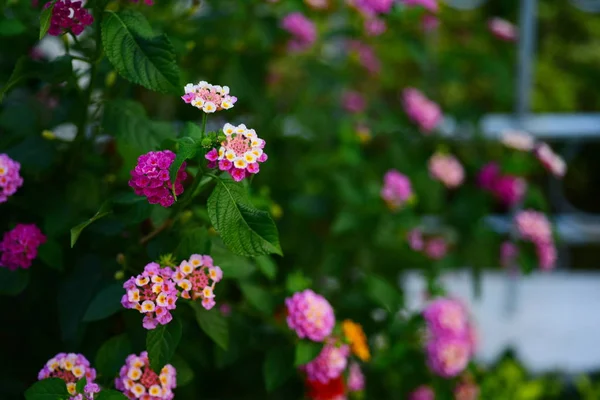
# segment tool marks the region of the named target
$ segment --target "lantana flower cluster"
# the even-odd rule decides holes
[[[383,199],[389,208],[393,211],[397,210],[403,207],[413,196],[412,186],[409,178],[405,175],[394,169],[390,169],[384,176],[384,185],[380,194]]]
[[[281,22],[281,27],[293,36],[288,43],[288,47],[290,51],[297,52],[305,51],[313,45],[317,37],[317,31],[314,23],[300,12],[292,12],[284,17]]]
[[[23,180],[20,174],[20,163],[15,161],[5,154],[0,154],[0,203],[6,202],[10,196],[16,193],[17,189],[22,186]]]
[[[130,399],[167,400],[172,400],[174,396],[173,390],[176,386],[176,370],[172,365],[168,364],[163,367],[158,375],[150,366],[147,352],[144,351],[138,356],[134,354],[129,355],[126,360],[126,364],[120,369],[119,376],[115,380],[115,387],[123,393]]]
[[[184,88],[185,94],[181,97],[185,102],[201,110],[206,113],[213,113],[217,111],[226,110],[232,108],[237,101],[237,97],[230,95],[230,87],[226,86],[213,85],[205,81],[201,81],[197,84],[187,84]]]
[[[0,244],[0,267],[4,267],[10,270],[15,270],[19,268],[28,269],[38,254],[38,247],[42,244],[46,242],[46,238],[35,224],[17,224],[14,229],[5,233]]]
[[[226,138],[221,144],[218,150],[215,148],[211,149],[204,157],[209,161],[208,168],[214,168],[218,167],[222,171],[227,171],[235,181],[240,181],[247,177],[258,173],[260,169],[259,164],[264,162],[269,158],[263,150],[266,141],[258,137],[254,129],[249,129],[243,124],[236,126],[226,123],[223,128],[223,132]]]
[[[96,375],[96,371],[90,364],[86,357],[81,354],[71,353],[59,353],[47,362],[38,375],[38,380],[50,378],[59,378],[65,381],[68,392],[72,396],[70,400],[82,400],[82,398],[93,399],[93,394],[99,392],[99,387],[94,382]],[[76,389],[76,383],[83,378],[86,378],[86,385],[84,388],[84,395],[77,394]]]
[[[214,307],[215,303],[214,287],[222,279],[223,273],[220,267],[213,264],[213,260],[209,255],[192,254],[188,260],[183,260],[176,269],[172,277],[178,287],[181,291],[182,298],[195,300],[201,298],[203,307],[208,310]]]
[[[331,380],[340,377],[348,364],[348,358],[350,354],[350,348],[347,344],[338,345],[333,340],[326,343],[318,356],[303,367],[306,373],[307,379],[310,381],[318,381],[322,383],[326,383]]]
[[[473,329],[470,325],[464,306],[456,300],[445,298],[440,298],[431,302],[422,313],[426,323],[426,332],[427,341],[425,346],[427,358],[427,363],[432,372],[442,377],[448,378],[456,376],[465,369],[473,353],[475,348]]]
[[[523,197],[527,188],[526,181],[522,178],[517,176],[504,174],[501,173],[500,166],[494,162],[490,162],[481,169],[478,176],[478,183],[481,188],[491,193],[503,204],[507,206],[512,206],[518,204]]]
[[[72,32],[73,34],[78,35],[82,33],[86,27],[92,24],[94,20],[93,16],[89,12],[83,5],[81,1],[69,0],[58,0],[53,5],[48,34],[55,36],[59,36],[68,31]],[[52,0],[44,5],[44,10],[52,6]]]
[[[169,169],[176,157],[175,153],[169,150],[152,151],[139,157],[136,167],[130,172],[131,178],[128,185],[133,188],[136,194],[141,196],[145,196],[150,204],[159,204],[164,207],[170,207],[175,201],[173,194],[173,187],[176,196],[182,194],[184,190],[182,182],[186,179],[187,175],[185,171],[186,163],[183,163],[176,175],[176,179],[174,186],[170,179]]]
[[[402,98],[404,109],[410,120],[417,124],[424,134],[428,134],[439,125],[442,119],[442,113],[440,107],[434,102],[430,100],[419,90],[415,88],[405,88],[402,94]]]
[[[418,386],[415,390],[410,393],[408,400],[434,400],[435,398],[435,393],[431,387],[424,385]]]
[[[443,258],[448,253],[448,243],[444,237],[440,236],[432,236],[424,237],[423,233],[419,228],[415,228],[407,233],[407,241],[412,250],[419,252],[423,252],[427,257],[433,260],[438,260]]]
[[[462,184],[464,180],[464,169],[458,159],[452,155],[437,152],[431,157],[428,164],[430,175],[432,178],[441,182],[448,188],[451,189],[456,188]]]
[[[287,309],[287,323],[290,329],[294,330],[297,334],[299,338],[305,338],[317,342],[322,342],[332,333],[335,323],[335,318],[333,309],[327,300],[322,296],[317,294],[309,289],[294,294],[285,300],[285,304]]]
[[[522,239],[534,244],[538,258],[539,265],[542,270],[548,270],[554,268],[557,256],[556,249],[552,233],[552,228],[550,223],[546,216],[542,213],[534,210],[528,209],[519,212],[515,217],[515,224],[517,231]]]

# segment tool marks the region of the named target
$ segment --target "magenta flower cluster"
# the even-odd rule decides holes
[[[333,343],[326,343],[319,355],[313,360],[303,367],[306,373],[307,379],[311,381],[317,381],[322,383],[326,383],[331,380],[339,377],[346,368],[350,351],[349,346],[344,344],[337,346]]]
[[[448,244],[445,238],[438,236],[434,236],[425,238],[421,230],[416,227],[407,233],[407,241],[412,250],[419,252],[423,252],[427,257],[433,260],[438,260],[444,258],[448,251]]]
[[[309,289],[295,293],[284,301],[287,309],[287,323],[290,329],[294,330],[300,338],[307,338],[316,342],[323,342],[331,333],[335,323],[335,318],[333,309],[329,302],[323,297],[315,293]]]
[[[94,382],[96,375],[96,370],[92,368],[89,361],[82,354],[70,353],[59,353],[47,362],[38,375],[38,380],[50,378],[59,378],[65,381],[67,388],[72,400],[92,399],[94,394],[99,392],[99,387]],[[76,388],[76,384],[81,378],[86,378],[87,383],[84,389],[85,396],[77,395]]]
[[[6,154],[0,154],[0,203],[6,202],[10,196],[12,196],[23,183],[23,180],[19,173],[20,171],[20,163],[13,160]]]
[[[131,309],[135,309],[144,314],[143,327],[150,330],[156,328],[157,324],[166,325],[172,320],[171,310],[175,309],[178,297],[178,293],[172,278],[173,272],[170,268],[161,268],[159,264],[153,262],[146,265],[142,274],[132,277],[125,282],[123,286],[126,290],[126,294],[122,296],[121,304],[126,308]]]
[[[358,363],[354,362],[350,364],[347,382],[347,387],[350,392],[357,392],[361,391],[365,389],[365,377]]]
[[[440,298],[431,302],[425,309],[423,313],[427,329],[427,335],[426,352],[428,365],[432,372],[442,377],[448,378],[456,376],[465,369],[474,351],[474,335],[463,305],[454,299]]]
[[[534,244],[538,258],[539,266],[542,270],[549,270],[554,268],[557,256],[556,249],[552,233],[552,227],[546,216],[542,213],[534,210],[528,209],[519,212],[515,217],[515,226],[521,238]]]
[[[165,365],[158,374],[151,369],[149,361],[148,354],[144,351],[138,357],[135,353],[130,355],[126,358],[126,364],[120,369],[119,376],[115,380],[115,387],[123,393],[130,399],[167,400],[172,400],[174,396],[173,390],[176,386],[176,369],[170,364]]]
[[[510,207],[520,202],[524,195],[527,187],[526,181],[522,178],[511,175],[505,175],[501,173],[499,165],[493,161],[483,166],[478,175],[478,183],[481,188],[489,192],[503,204]]]
[[[394,169],[389,169],[384,176],[384,184],[380,194],[382,198],[391,210],[397,210],[403,207],[406,202],[410,199],[413,194],[411,183],[407,176]]]
[[[169,169],[176,156],[171,150],[165,150],[161,151],[152,151],[139,157],[136,167],[130,172],[131,178],[128,185],[133,188],[136,194],[147,197],[150,204],[159,204],[164,207],[169,207],[174,203],[175,199],[172,193],[173,184],[170,179]],[[182,194],[184,190],[182,183],[188,175],[185,171],[186,163],[184,163],[177,172],[174,190],[176,195]]]
[[[38,247],[42,244],[46,242],[46,238],[35,224],[17,224],[15,228],[5,233],[3,239],[0,243],[0,267],[4,267],[10,270],[15,270],[19,268],[27,269],[31,266],[32,262],[37,256]]]
[[[93,23],[94,19],[87,9],[83,8],[81,1],[65,0],[59,0],[54,3],[48,33],[53,36],[59,36],[70,30],[73,34],[78,35],[82,33],[85,28]],[[52,1],[45,3],[44,10],[52,6]]]
[[[172,277],[176,284],[180,289],[182,298],[195,300],[201,297],[203,307],[208,310],[214,307],[215,303],[214,286],[223,278],[223,273],[220,267],[213,265],[213,259],[207,255],[192,254],[189,260],[183,260],[176,269]]]
[[[460,162],[452,155],[448,154],[436,153],[430,159],[428,164],[430,176],[434,179],[440,181],[448,188],[452,189],[461,185],[464,180],[464,170]]]
[[[409,396],[408,400],[434,400],[435,398],[435,393],[429,386],[423,385],[415,389]]]
[[[410,120],[417,124],[424,134],[428,134],[439,125],[442,119],[442,113],[439,105],[429,99],[419,90],[415,88],[405,88],[402,94],[402,98],[404,109]]]
[[[284,17],[281,22],[281,27],[290,33],[294,37],[289,41],[288,45],[289,51],[298,52],[306,50],[312,46],[316,40],[317,36],[317,31],[314,23],[300,12],[292,12]]]

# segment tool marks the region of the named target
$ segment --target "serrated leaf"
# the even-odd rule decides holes
[[[201,329],[218,345],[225,350],[228,350],[229,338],[229,332],[228,321],[216,310],[205,310],[198,301],[191,304],[195,311],[196,319]]]
[[[178,93],[180,84],[179,69],[176,64],[174,48],[166,35],[153,35],[150,24],[142,14],[131,10],[126,10],[119,13],[107,11],[107,15],[102,22],[102,41],[107,57],[120,75],[134,83],[141,85],[151,90],[167,93]]]
[[[40,15],[40,28],[39,41],[45,36],[49,29],[51,23],[51,19],[54,6],[57,0],[52,0],[49,7],[43,9]]]
[[[0,268],[0,295],[8,295],[13,296],[17,295],[23,291],[27,286],[29,282],[29,276],[30,274],[28,270],[19,269],[14,271],[11,271],[6,268]]]
[[[219,179],[216,186],[207,203],[209,216],[212,223],[229,249],[237,254],[245,256],[255,256],[273,253],[282,255],[277,229],[268,212],[256,209],[250,205],[246,192],[242,184],[229,179]]]
[[[112,211],[110,208],[111,204],[107,201],[108,202],[104,202],[98,211],[93,217],[86,221],[74,227],[70,230],[71,236],[71,248],[73,248],[79,237],[82,231],[88,226],[95,221],[111,213]]]
[[[175,319],[166,325],[159,325],[154,329],[148,331],[146,339],[146,346],[151,367],[155,372],[159,373],[164,366],[170,362],[180,342],[182,334],[182,326],[180,321]]]
[[[84,377],[77,381],[76,386],[76,392],[79,393],[83,394],[84,393],[84,389],[87,383],[87,379],[88,378]]]
[[[294,359],[294,355],[289,347],[280,347],[276,348],[271,348],[267,353],[265,361],[263,365],[263,371],[267,392],[271,392],[285,382],[294,372],[293,365]]]
[[[57,378],[47,378],[39,381],[33,384],[30,388],[25,391],[25,400],[64,400],[70,398],[70,395],[68,391],[64,380]]]
[[[277,271],[277,265],[270,256],[261,256],[255,258],[255,262],[259,269],[268,279],[272,281],[275,279]]]
[[[54,269],[61,271],[63,270],[63,256],[62,249],[58,242],[52,239],[48,239],[47,242],[41,245],[38,250],[38,256],[45,264]]]
[[[95,400],[129,400],[124,394],[115,390],[107,389],[103,389],[99,394],[94,397]]]
[[[125,292],[121,283],[114,283],[105,287],[99,292],[96,295],[88,307],[83,318],[84,321],[89,322],[104,319],[114,314],[122,309],[121,299]]]
[[[301,340],[296,344],[295,353],[294,365],[299,366],[304,365],[315,359],[321,351],[323,346],[322,344],[306,340]]]
[[[97,352],[94,365],[98,372],[107,378],[111,378],[116,375],[123,364],[125,359],[132,351],[131,341],[126,334],[120,334],[122,335],[115,336],[104,342]]]
[[[245,297],[250,304],[263,313],[270,316],[273,312],[273,304],[271,300],[271,295],[265,290],[259,286],[255,284],[248,282],[240,282],[240,288]]]

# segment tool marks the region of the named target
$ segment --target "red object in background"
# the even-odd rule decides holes
[[[307,395],[309,399],[314,400],[338,400],[345,399],[345,389],[344,382],[342,376],[338,377],[338,378],[330,380],[326,383],[322,383],[317,381],[306,380],[307,391]]]

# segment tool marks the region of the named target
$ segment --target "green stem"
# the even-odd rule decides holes
[[[201,138],[202,140],[204,137],[206,129],[207,115],[206,113],[203,113],[202,125]]]

